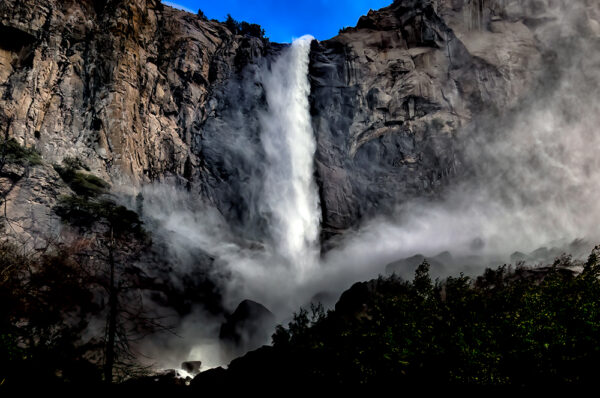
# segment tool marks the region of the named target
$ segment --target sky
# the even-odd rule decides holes
[[[361,15],[365,15],[370,9],[378,9],[391,4],[393,0],[305,0],[301,1],[273,0],[177,0],[173,1],[163,1],[164,4],[196,13],[200,8],[209,19],[224,20],[229,13],[236,20],[259,24],[266,30],[266,35],[271,41],[280,43],[289,42],[306,34],[310,34],[319,40],[326,40],[338,34],[339,29],[348,26],[355,26]]]

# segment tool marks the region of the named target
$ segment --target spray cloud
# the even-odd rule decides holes
[[[419,253],[430,257],[449,250],[455,260],[439,274],[454,273],[475,265],[498,265],[509,260],[514,251],[528,252],[547,245],[565,248],[576,238],[587,238],[592,246],[600,237],[600,159],[599,155],[600,97],[600,17],[597,4],[582,2],[548,2],[541,17],[551,21],[537,30],[538,40],[556,54],[555,65],[560,72],[556,81],[540,81],[542,87],[505,115],[479,120],[464,142],[464,167],[470,171],[466,180],[454,182],[438,201],[401,203],[396,213],[367,220],[356,232],[346,234],[330,252],[318,259],[316,246],[319,224],[318,198],[312,172],[315,145],[309,115],[307,72],[310,38],[299,39],[274,62],[270,69],[259,72],[269,108],[258,115],[264,160],[245,152],[248,159],[266,165],[261,181],[253,181],[255,207],[268,222],[268,235],[258,247],[242,242],[217,211],[197,203],[185,193],[166,186],[146,187],[144,195],[147,199],[146,210],[165,231],[171,250],[180,257],[199,249],[214,257],[215,278],[227,274],[222,280],[226,305],[232,308],[245,298],[264,303],[282,321],[301,305],[308,303],[316,293],[327,291],[335,295],[356,281],[374,277],[390,262]],[[202,356],[201,348],[196,347],[193,354]],[[406,277],[413,269],[406,269]]]

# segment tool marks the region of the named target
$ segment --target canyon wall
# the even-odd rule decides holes
[[[136,187],[161,180],[184,186],[217,208],[234,225],[253,217],[244,186],[252,177],[251,164],[257,157],[244,155],[238,149],[241,144],[259,154],[257,110],[266,108],[266,98],[257,76],[260,65],[269,65],[284,46],[256,37],[235,35],[224,24],[168,7],[155,0],[3,0],[0,4],[0,131],[27,147],[35,147],[45,162],[29,171],[32,178],[21,179],[6,199],[14,220],[26,234],[52,231],[58,225],[50,209],[60,191],[68,191],[50,165],[77,155],[96,174],[118,186]],[[456,176],[462,174],[461,147],[470,134],[481,134],[472,127],[481,113],[507,112],[532,93],[541,80],[541,66],[552,62],[553,54],[537,33],[557,16],[547,12],[553,1],[475,0],[397,0],[390,6],[361,17],[355,27],[345,29],[330,40],[312,43],[310,69],[312,122],[317,142],[315,165],[322,209],[323,238],[327,238],[353,227],[368,215],[379,214],[413,197],[434,197]],[[589,12],[585,28],[600,35],[597,3],[581,0]]]

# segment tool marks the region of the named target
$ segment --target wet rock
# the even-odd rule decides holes
[[[250,300],[244,300],[238,306],[234,312],[228,316],[226,321],[222,324],[219,335],[220,339],[227,343],[234,354],[246,352],[257,348],[266,343],[270,343],[270,336],[275,325],[275,317],[268,309],[261,304]]]
[[[218,367],[200,373],[192,380],[191,385],[192,388],[197,389],[201,391],[210,391],[218,389],[223,389],[226,384],[227,371],[223,367]]]
[[[128,380],[121,386],[127,388],[140,388],[144,390],[156,389],[161,390],[165,389],[169,390],[175,387],[185,387],[189,385],[192,379],[191,378],[182,376],[176,369],[166,369],[144,377],[136,377]]]

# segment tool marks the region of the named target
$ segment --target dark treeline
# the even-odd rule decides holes
[[[596,247],[585,264],[578,264],[565,255],[550,266],[533,268],[503,266],[496,269],[487,269],[480,277],[472,278],[462,275],[432,282],[427,261],[419,266],[412,281],[405,281],[395,276],[356,284],[342,295],[334,310],[325,313],[319,306],[299,311],[287,327],[279,326],[273,337],[273,346],[262,348],[232,362],[227,370],[219,369],[206,372],[197,377],[193,384],[202,388],[237,386],[256,387],[281,385],[323,385],[347,387],[365,385],[402,387],[435,386],[537,386],[593,384],[600,369],[600,251]],[[578,273],[574,271],[578,266],[584,269]]]
[[[202,373],[193,380],[188,390],[242,388],[267,389],[290,384],[343,386],[368,385],[392,385],[412,387],[433,382],[438,386],[482,385],[539,386],[593,383],[600,366],[600,249],[595,249],[577,273],[577,264],[564,255],[551,266],[532,268],[504,266],[487,270],[476,279],[462,275],[432,282],[427,262],[419,266],[412,282],[394,276],[358,283],[343,294],[334,309],[326,312],[319,306],[300,310],[286,327],[279,326],[273,336],[273,345],[261,348],[233,361],[226,370],[218,368]],[[144,317],[124,319],[128,310],[120,304],[119,311],[111,313],[111,294],[116,294],[117,303],[132,302],[124,297],[139,288],[130,275],[117,291],[110,281],[110,263],[92,268],[81,259],[82,248],[56,246],[31,254],[14,245],[4,244],[0,248],[0,382],[6,386],[25,384],[33,373],[38,381],[52,385],[103,384],[108,376],[112,382],[134,380],[141,375],[132,358],[128,366],[113,374],[106,369],[107,355],[113,355],[113,367],[117,368],[126,352],[126,330],[143,329]],[[102,319],[108,329],[98,336],[84,341],[82,335],[93,318]],[[114,316],[119,330],[110,343],[110,325]],[[167,381],[163,388],[184,388],[181,382]],[[138,388],[148,387],[155,378],[145,378]]]
[[[257,24],[249,23],[245,21],[240,22],[235,20],[229,13],[224,23],[227,28],[233,33],[239,35],[245,36],[246,35],[263,39],[265,38],[265,31],[261,26]]]

